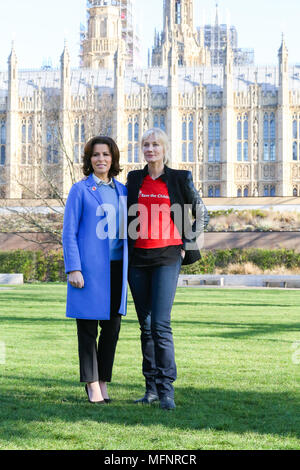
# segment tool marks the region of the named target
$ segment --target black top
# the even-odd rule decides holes
[[[165,266],[175,264],[178,260],[181,254],[182,245],[175,245],[159,248],[154,248],[148,249],[138,248],[134,248],[132,254],[130,265],[137,267],[144,267]]]

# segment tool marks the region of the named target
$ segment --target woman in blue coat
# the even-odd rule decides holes
[[[126,315],[128,254],[127,249],[127,189],[114,178],[121,171],[119,164],[120,154],[116,143],[109,137],[100,136],[92,139],[85,145],[83,161],[83,172],[86,178],[72,186],[65,207],[63,234],[63,242],[65,270],[68,275],[67,302],[66,316],[70,318],[75,318],[77,323],[78,344],[80,371],[80,381],[85,383],[85,389],[91,403],[110,403],[106,383],[111,381],[114,358],[122,317]],[[98,325],[100,325],[100,334],[97,345]]]

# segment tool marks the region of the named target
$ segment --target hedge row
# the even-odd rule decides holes
[[[283,266],[289,269],[293,268],[300,267],[300,254],[292,250],[281,249],[277,250],[271,250],[250,248],[252,249],[234,249],[207,251],[202,251],[202,259],[192,265],[182,267],[182,273],[187,274],[213,274],[216,267],[223,268],[230,263],[236,263],[243,264],[247,262],[251,262],[263,270],[272,269],[276,266]],[[0,252],[0,273],[23,273],[25,282],[39,281],[44,282],[49,282],[66,281],[66,277],[64,269],[63,253],[58,251],[48,253],[17,250],[18,251]]]
[[[277,266],[283,266],[289,269],[300,267],[300,253],[298,253],[293,250],[281,249],[273,250],[250,248],[248,249],[229,249],[225,250],[203,251],[202,254],[202,259],[190,266],[184,266],[181,271],[185,274],[213,274],[216,267],[217,268],[225,268],[229,263],[236,264],[243,264],[249,262],[251,262],[263,270],[267,270],[272,269]]]
[[[0,252],[0,273],[10,274],[11,273],[22,273],[24,277],[25,282],[39,281],[44,282],[49,282],[66,281],[66,277],[64,269],[64,264],[62,252],[53,251],[46,254],[46,253],[39,251],[31,251],[15,250],[17,251]]]

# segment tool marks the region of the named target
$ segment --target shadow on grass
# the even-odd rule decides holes
[[[220,322],[176,320],[172,320],[175,339],[176,337],[176,328],[185,327],[185,326],[194,331],[193,337],[208,337],[230,339],[240,339],[264,335],[274,335],[294,332],[299,334],[300,328],[300,323],[257,323],[235,322]],[[27,317],[17,316],[1,316],[0,323],[11,322],[15,324],[43,324],[47,323],[52,324],[65,324],[72,327],[73,319],[66,318],[63,313],[61,318],[45,317],[35,316],[33,312],[32,316]],[[133,325],[139,330],[138,320],[125,317],[122,320],[122,326],[126,328],[126,325]],[[225,329],[230,329],[230,331],[219,331]],[[285,341],[278,337],[277,341]],[[269,340],[266,336],[265,340]],[[202,329],[206,331],[201,332]]]
[[[18,428],[24,439],[32,439],[32,427],[25,428],[33,423],[57,422],[66,430],[71,423],[78,424],[82,422],[103,423],[131,428],[137,425],[146,427],[160,425],[169,430],[177,429],[185,432],[202,431],[212,431],[241,434],[249,433],[294,438],[300,438],[299,396],[283,393],[244,391],[212,388],[204,389],[190,387],[184,388],[176,387],[176,410],[169,412],[160,409],[158,404],[150,406],[134,405],[133,400],[143,395],[142,387],[129,384],[112,384],[110,390],[114,401],[110,405],[100,406],[91,405],[87,402],[83,386],[66,380],[37,379],[8,376],[2,389],[0,401],[0,420],[6,424],[0,428],[0,440],[9,442],[13,437],[18,437]],[[20,385],[16,391],[9,384],[9,380],[20,380]],[[52,440],[50,427],[46,438]],[[118,393],[122,393],[122,397],[118,399]]]
[[[218,322],[176,321],[177,320],[171,322],[176,328],[176,324],[183,326],[186,325],[192,329],[196,324],[201,333],[194,333],[194,336],[201,337],[203,336],[208,337],[214,337],[227,339],[228,338],[233,339],[248,338],[252,336],[287,333],[296,332],[299,334],[300,328],[300,323],[260,323]],[[201,327],[205,328],[206,332],[202,334],[201,331]],[[218,331],[221,329],[229,329],[232,331]],[[207,332],[207,328],[211,330],[211,332]],[[278,342],[282,339],[278,338]],[[263,339],[267,339],[267,337]]]
[[[277,307],[283,308],[294,307],[295,305],[294,303],[290,303],[284,302],[280,303],[276,302],[272,303],[258,302],[248,301],[250,302],[243,302],[231,301],[225,302],[219,301],[221,302],[215,301],[208,302],[200,301],[195,301],[191,301],[181,302],[174,302],[174,306],[183,306],[187,308],[198,306],[203,312],[206,307],[212,308],[215,307],[219,308],[220,307],[228,308],[237,307],[248,307],[250,308],[255,307],[259,307],[263,308],[272,307],[272,308]]]
[[[36,323],[42,325],[46,323],[52,324],[57,324],[57,323],[61,324],[63,323],[69,326],[74,326],[76,329],[76,324],[74,319],[65,317],[65,312],[62,312],[61,318],[56,317],[56,318],[50,316],[46,316],[46,315],[42,317],[38,316],[33,312],[31,316],[16,316],[12,314],[11,316],[2,316],[1,314],[0,320],[0,324],[7,322],[12,322],[17,325],[18,324],[28,323],[32,324]],[[131,324],[137,325],[138,321],[137,317],[135,320],[124,317],[122,320],[122,324],[126,323]]]

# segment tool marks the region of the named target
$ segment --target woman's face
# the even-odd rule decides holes
[[[97,177],[103,180],[109,180],[108,174],[112,164],[112,156],[110,152],[109,146],[106,144],[95,144],[93,150],[91,161],[94,173]]]
[[[153,134],[146,138],[143,143],[142,148],[144,155],[144,157],[147,162],[148,163],[152,163],[159,162],[163,163],[164,155],[164,148],[160,141],[156,138],[154,134]]]

